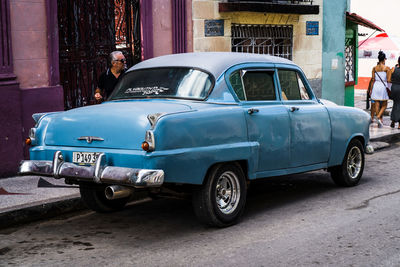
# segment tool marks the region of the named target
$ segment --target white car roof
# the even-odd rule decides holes
[[[246,53],[224,52],[198,52],[194,53],[188,53],[174,54],[162,56],[143,61],[130,68],[128,71],[151,68],[164,67],[187,67],[203,69],[211,73],[217,78],[222,74],[230,67],[238,64],[245,63],[279,63],[295,65],[293,62],[287,59],[268,55]]]

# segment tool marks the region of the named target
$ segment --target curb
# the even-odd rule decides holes
[[[390,144],[385,142],[376,141],[374,142],[370,142],[369,145],[371,145],[373,149],[372,153],[369,153],[367,152],[368,150],[364,153],[369,154],[373,154],[374,152],[375,151],[380,150],[384,148],[390,147]]]
[[[395,143],[400,141],[400,132],[396,132],[398,133],[393,133],[384,135],[382,136],[371,138],[370,139],[368,145],[372,146],[373,150],[372,149],[372,153],[365,153],[368,154],[372,154],[377,151],[391,146],[391,144]]]
[[[386,135],[378,137],[372,138],[370,138],[369,142],[381,142],[390,143],[388,144],[394,143],[400,141],[400,133],[398,132],[396,133],[386,134]]]
[[[10,211],[2,213],[0,213],[0,229],[6,228],[11,226],[15,226],[20,224],[32,222],[54,217],[60,215],[67,213],[86,209],[86,207],[80,198],[81,197],[76,198],[61,200],[55,202],[51,202],[38,205]]]
[[[81,201],[81,196],[77,197],[76,196],[55,201],[49,201],[46,203],[36,205],[22,208],[17,208],[13,210],[7,211],[0,213],[0,230],[5,228],[18,226],[24,224],[51,218],[69,213],[88,209],[82,200]],[[140,203],[145,200],[150,199],[147,192],[137,192],[130,200],[127,205],[134,203]]]

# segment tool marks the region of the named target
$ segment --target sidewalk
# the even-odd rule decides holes
[[[59,180],[37,176],[18,176],[14,177],[0,179],[0,229],[11,226],[17,223],[23,223],[56,216],[67,212],[85,209],[84,205],[80,199],[79,189],[75,186],[70,186],[65,184],[63,179]]]
[[[56,180],[56,179],[37,176],[17,176],[13,177],[0,179],[0,229],[14,225],[18,223],[25,223],[45,218],[53,217],[68,212],[86,209],[81,200],[78,187],[64,184],[64,179]],[[377,150],[389,146],[390,143],[400,140],[400,130],[390,128],[390,119],[388,111],[384,117],[384,127],[378,128],[377,122],[370,125],[370,144]],[[355,106],[365,110],[366,104],[366,90],[360,90],[358,88],[355,92]],[[390,112],[392,104],[390,100],[388,110]]]
[[[391,128],[390,125],[391,121],[390,118],[390,114],[393,104],[392,100],[388,100],[388,106],[383,118],[383,122],[384,126],[382,128],[378,128],[377,122],[372,123],[370,126],[370,144],[376,149],[380,149],[389,146],[389,144],[400,140],[400,130],[397,128],[397,123],[395,128]],[[366,109],[366,90],[356,89],[354,97],[354,103],[355,107],[362,109],[368,113],[371,111]]]

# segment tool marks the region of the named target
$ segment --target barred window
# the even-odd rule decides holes
[[[293,29],[292,25],[258,25],[236,24],[232,24],[232,44],[231,46],[232,52],[241,52],[274,55],[292,60],[293,36]]]
[[[346,39],[345,54],[345,82],[354,82],[355,80],[355,49],[353,39]]]

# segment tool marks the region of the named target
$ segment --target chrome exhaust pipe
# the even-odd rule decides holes
[[[110,200],[124,198],[128,197],[133,194],[133,188],[117,185],[114,185],[106,187],[105,191],[105,195],[108,200]]]

